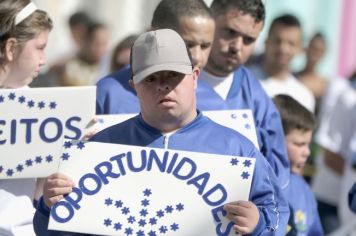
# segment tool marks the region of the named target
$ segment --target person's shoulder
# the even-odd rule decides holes
[[[89,141],[95,141],[102,142],[109,141],[113,136],[113,135],[117,136],[118,135],[126,135],[128,130],[134,128],[132,127],[137,127],[137,122],[138,116],[134,116],[134,117],[128,119],[124,121],[106,128],[100,131],[93,136]]]
[[[205,116],[204,115],[204,119],[206,120],[206,125],[209,126],[209,130],[217,136],[215,137],[223,137],[231,141],[232,142],[237,142],[241,145],[244,145],[245,147],[253,149],[254,148],[254,144],[246,137],[240,133],[232,129],[225,126],[219,124],[215,122],[209,118]]]
[[[112,74],[106,76],[101,79],[97,82],[97,86],[98,90],[102,89],[111,90],[115,88],[116,89],[119,87],[126,88],[130,85],[128,84],[131,77],[131,72],[129,68],[126,67]]]

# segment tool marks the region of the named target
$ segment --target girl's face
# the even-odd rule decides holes
[[[33,79],[39,75],[40,67],[46,63],[45,50],[47,43],[49,31],[47,30],[41,32],[34,38],[26,42],[21,48],[22,50],[15,51],[14,56],[10,61],[8,65],[9,73],[3,85],[5,87],[11,88],[15,88],[22,87],[31,83]]]

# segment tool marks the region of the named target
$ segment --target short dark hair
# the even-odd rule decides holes
[[[288,135],[292,130],[296,129],[304,131],[312,131],[315,126],[315,119],[313,114],[297,101],[291,97],[287,95],[278,95],[273,98],[273,101],[278,109],[280,114],[285,135]]]
[[[92,21],[88,14],[86,12],[82,11],[78,11],[78,12],[73,13],[70,17],[68,21],[68,24],[71,28],[76,26],[78,25],[82,25],[87,27],[91,22]]]
[[[162,0],[155,9],[151,23],[151,27],[159,29],[169,28],[178,31],[179,29],[179,19],[184,16],[191,17],[201,16],[213,19],[209,8],[203,0]]]
[[[301,28],[301,24],[297,17],[291,14],[284,14],[274,19],[271,24],[269,31],[269,35],[273,29],[276,25],[281,25],[287,27],[294,27]]]
[[[264,22],[265,18],[265,8],[263,2],[260,0],[214,0],[212,3],[210,8],[214,16],[219,16],[217,15],[225,14],[228,10],[232,8],[236,8],[241,11],[245,14],[249,14],[250,15],[254,18],[256,22]]]

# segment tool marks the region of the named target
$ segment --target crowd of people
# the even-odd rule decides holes
[[[245,235],[325,235],[355,221],[356,197],[356,73],[348,79],[332,80],[319,75],[316,68],[327,48],[326,41],[322,34],[317,32],[311,39],[307,47],[303,49],[302,25],[296,16],[287,13],[274,19],[268,30],[264,54],[253,56],[255,43],[265,25],[266,11],[262,0],[213,0],[209,7],[203,0],[161,0],[153,13],[150,30],[138,35],[130,35],[117,44],[106,67],[101,65],[108,50],[109,28],[103,23],[95,21],[84,12],[78,12],[72,15],[68,21],[76,47],[71,53],[51,66],[46,73],[39,76],[40,67],[46,63],[45,49],[50,31],[55,26],[46,12],[38,9],[30,0],[2,0],[0,4],[0,89],[10,89],[38,87],[97,85],[96,114],[139,114],[132,118],[90,136],[89,141],[173,149],[185,151],[251,157],[257,161],[248,201],[234,201],[225,204],[226,217],[234,224],[233,231]],[[74,184],[70,177],[60,173],[55,173],[44,179],[0,180],[0,235],[79,235],[83,234],[47,230],[51,207],[72,191]],[[259,149],[240,133],[217,124],[203,115],[202,111],[229,110],[234,109],[251,109],[253,116]],[[302,71],[290,71],[291,60],[304,49],[307,63]],[[313,163],[315,171],[306,170],[307,163]],[[13,211],[23,212],[14,216]]]

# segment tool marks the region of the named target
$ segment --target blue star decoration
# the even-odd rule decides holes
[[[2,95],[0,95],[0,102],[1,104],[4,100],[4,96]]]
[[[152,193],[150,189],[145,189],[144,192],[144,196],[145,196],[149,197]]]
[[[56,102],[50,102],[49,106],[51,110],[52,109],[56,109],[57,105]]]
[[[117,208],[121,208],[123,205],[123,203],[120,199],[119,201],[115,201],[115,207]]]
[[[42,101],[38,103],[38,107],[39,109],[43,109],[45,106],[45,102]]]
[[[11,169],[8,169],[6,173],[7,176],[11,177],[14,173],[15,172]]]
[[[232,166],[236,166],[238,163],[238,159],[236,158],[232,158],[230,162]]]
[[[117,231],[121,229],[122,228],[122,224],[118,222],[114,224],[114,229]]]
[[[25,102],[26,100],[27,99],[23,96],[21,96],[18,98],[18,102],[21,104]]]
[[[250,160],[245,160],[243,163],[244,166],[246,167],[250,167],[251,163],[252,164]]]
[[[242,179],[248,179],[249,175],[250,176],[248,172],[246,171],[244,171],[241,175]]]
[[[72,144],[72,142],[70,141],[65,141],[63,147],[64,145],[65,149],[67,149],[71,148]]]
[[[53,161],[53,156],[49,155],[47,156],[46,157],[46,161],[49,163]]]
[[[37,156],[35,159],[35,161],[38,165],[39,164],[42,162],[42,157],[41,156]]]
[[[20,173],[24,171],[27,168],[34,166],[34,163],[39,164],[41,164],[43,160],[44,159],[40,156],[37,156],[32,159],[30,158],[26,160],[25,161],[24,163],[20,163],[18,164],[13,168],[6,168],[7,170],[4,174],[9,177],[13,177],[16,173]],[[53,156],[51,155],[47,155],[45,158],[47,163],[49,163],[53,162]],[[0,166],[0,174],[5,170],[4,166]]]
[[[22,172],[23,168],[24,170],[23,165],[19,164],[16,168],[17,172]]]
[[[105,205],[109,206],[112,205],[113,201],[111,198],[107,198],[106,200],[105,198]]]
[[[112,224],[112,220],[108,218],[104,220],[104,225],[106,226],[110,226]]]
[[[170,233],[177,232],[181,229],[177,222],[172,222],[165,224],[160,223],[161,220],[166,220],[166,217],[170,217],[175,215],[175,214],[184,210],[184,206],[182,203],[170,204],[166,205],[160,209],[153,209],[149,211],[145,208],[150,200],[150,196],[153,194],[151,189],[147,188],[142,191],[143,198],[140,202],[143,207],[136,212],[132,211],[128,206],[125,206],[122,200],[118,199],[117,200],[110,197],[103,199],[104,204],[108,206],[118,210],[118,214],[124,217],[119,221],[115,219],[108,217],[104,218],[101,224],[106,227],[111,228],[116,231],[121,231],[121,235],[146,235],[153,236],[164,234],[170,235]]]
[[[140,219],[138,222],[138,223],[140,227],[144,227],[146,224],[146,220],[144,219]]]
[[[35,103],[33,100],[31,100],[27,102],[27,106],[30,108],[34,107]]]
[[[29,160],[26,160],[25,165],[26,163],[27,168],[28,167],[32,166],[33,162],[31,159],[27,159]]]
[[[77,143],[77,148],[81,150],[84,148],[85,148],[84,142],[81,141]]]
[[[61,157],[63,161],[68,160],[70,156],[68,153],[63,153]]]
[[[14,100],[16,97],[15,93],[10,93],[8,96],[9,100]]]
[[[141,201],[141,205],[145,207],[149,205],[150,204],[148,199],[145,199]]]

